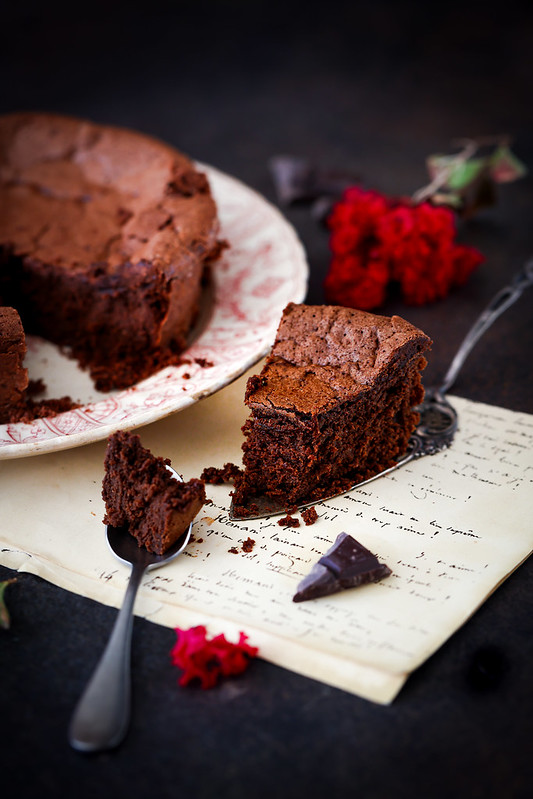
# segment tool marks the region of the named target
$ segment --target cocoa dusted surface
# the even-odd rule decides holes
[[[352,399],[378,381],[385,379],[387,368],[425,352],[432,345],[429,337],[405,320],[397,316],[391,318],[336,306],[318,306],[290,303],[284,311],[269,358],[259,377],[253,376],[246,389],[246,404],[253,408],[264,406],[303,414],[314,413],[334,407],[341,401]]]
[[[428,337],[407,321],[397,316],[391,318],[350,308],[328,305],[311,305],[290,303],[285,310],[272,351],[272,355],[281,357],[290,363],[300,366],[331,366],[340,371],[347,371],[357,382],[366,383],[373,381],[379,368],[392,359],[400,348],[406,348],[409,344],[414,348],[426,348],[430,343]]]
[[[9,245],[13,255],[32,258],[76,272],[98,263],[112,274],[124,263],[152,262],[165,266],[181,259],[188,253],[192,242],[203,241],[206,249],[211,246],[214,206],[205,176],[197,175],[189,158],[161,142],[133,131],[53,114],[16,113],[0,116],[0,244]],[[193,205],[188,200],[193,194],[197,197]]]
[[[0,84],[0,110],[50,109],[145,131],[244,181],[277,204],[267,162],[283,152],[358,174],[366,187],[407,195],[426,183],[425,157],[448,150],[454,137],[507,132],[515,137],[514,149],[531,171],[522,181],[499,188],[497,205],[460,227],[460,239],[483,250],[488,259],[463,288],[433,306],[411,308],[391,300],[379,313],[404,316],[434,340],[423,382],[429,386],[441,379],[474,317],[533,252],[533,132],[532,9],[511,0],[495,14],[489,7],[455,1],[437,5],[424,2],[306,3],[305,9],[259,0],[144,5],[94,2],[82,12],[30,0],[3,8],[2,74],[10,77]],[[530,558],[509,577],[450,640],[412,675],[393,704],[385,708],[257,659],[245,675],[212,691],[180,689],[169,656],[175,633],[137,617],[133,633],[133,708],[130,732],[118,751],[86,757],[68,748],[67,731],[72,711],[108,638],[117,611],[59,589],[29,574],[0,568],[0,578],[18,577],[5,593],[13,619],[11,632],[0,631],[0,716],[4,721],[0,771],[14,796],[143,799],[147,796],[222,799],[357,796],[372,799],[529,797],[533,780],[532,738],[533,562]],[[455,394],[533,414],[533,295],[531,289],[491,328],[472,352],[454,388]],[[307,303],[323,303],[322,283],[329,260],[327,234],[304,205],[281,207],[306,247],[311,270]]]

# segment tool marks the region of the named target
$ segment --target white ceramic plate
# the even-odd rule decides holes
[[[302,302],[307,291],[308,268],[304,250],[293,229],[276,208],[255,192],[233,178],[205,165],[199,165],[208,175],[218,208],[221,225],[221,236],[231,244],[213,269],[213,301],[210,314],[199,335],[183,355],[190,363],[175,367],[168,367],[126,390],[102,394],[95,390],[87,373],[79,369],[76,362],[62,355],[55,346],[39,338],[29,337],[26,362],[31,379],[43,378],[49,397],[69,396],[83,404],[78,409],[30,422],[0,425],[0,459],[24,457],[74,447],[101,440],[118,429],[131,429],[150,423],[182,409],[225,386],[249,368],[268,352],[273,342],[282,311],[287,302]]]

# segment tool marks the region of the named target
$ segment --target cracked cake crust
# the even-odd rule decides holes
[[[15,307],[20,311],[26,331],[40,335],[71,351],[83,367],[88,367],[98,389],[106,391],[131,385],[167,363],[175,362],[197,313],[205,267],[221,253],[216,207],[206,178],[187,157],[166,144],[139,133],[56,115],[23,113],[0,116],[0,302]]]
[[[236,514],[245,515],[257,496],[269,497],[287,508],[339,493],[393,465],[406,449],[408,440],[419,419],[415,407],[424,397],[420,374],[426,363],[424,354],[432,342],[423,332],[399,317],[390,318],[336,306],[312,306],[290,303],[284,311],[273,347],[260,374],[248,379],[245,401],[252,413],[243,427],[243,473],[236,481],[233,503]]]

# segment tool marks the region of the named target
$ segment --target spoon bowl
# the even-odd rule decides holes
[[[167,550],[162,554],[151,553],[144,547],[139,546],[136,540],[129,532],[128,527],[114,527],[109,524],[106,528],[106,537],[109,548],[116,558],[126,565],[144,565],[144,570],[149,571],[159,567],[174,559],[183,552],[189,542],[192,531],[192,522],[184,534]]]
[[[133,611],[136,595],[145,573],[173,561],[186,547],[192,535],[192,521],[181,537],[163,554],[152,553],[140,546],[126,527],[106,526],[107,545],[118,560],[132,568],[124,600],[116,619],[110,638],[102,656],[74,712],[69,731],[69,742],[74,749],[83,752],[95,752],[117,746],[124,739],[129,723],[131,699],[131,679],[130,670]],[[167,467],[176,480],[183,480],[171,467]]]

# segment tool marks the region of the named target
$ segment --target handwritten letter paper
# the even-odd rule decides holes
[[[204,507],[194,525],[194,541],[180,558],[165,568],[147,574],[135,611],[170,628],[203,622],[212,632],[245,630],[265,659],[378,702],[391,702],[409,675],[456,631],[496,587],[533,550],[533,534],[530,517],[533,476],[533,417],[453,398],[460,417],[460,429],[450,450],[419,460],[360,489],[316,506],[319,520],[307,527],[299,515],[300,527],[281,527],[276,518],[238,523],[229,519],[230,486],[207,486],[210,503]],[[36,573],[64,587],[116,606],[120,605],[129,571],[115,561],[104,546],[100,493],[104,444],[70,452],[3,464],[2,505],[13,503],[4,518],[12,519],[0,561],[6,565]],[[204,466],[240,461],[242,380],[192,408],[140,432],[143,443],[158,454],[167,455],[186,478],[199,474]],[[292,603],[296,585],[342,531],[350,533],[392,569],[392,576],[378,583],[308,602]],[[22,475],[33,483],[44,517],[55,521],[39,533],[34,512],[21,510],[15,499]],[[55,473],[67,505],[60,507],[50,497],[50,481]],[[79,511],[90,504],[90,516]]]

